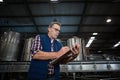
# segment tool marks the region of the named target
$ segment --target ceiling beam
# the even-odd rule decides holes
[[[80,28],[83,23],[83,21],[86,11],[86,9],[88,5],[87,1],[86,3],[85,1],[83,9],[82,16],[80,20],[80,24],[78,28],[76,36],[77,35],[78,37],[80,29]],[[86,1],[88,0],[84,0]]]
[[[36,23],[32,14],[32,10],[31,12],[28,2],[28,0],[23,0],[26,7],[28,11],[30,16],[32,17],[30,18],[33,23],[35,27],[37,32],[40,32],[37,25],[36,24]]]
[[[120,24],[108,24],[110,25],[104,24],[81,24],[81,27],[115,27],[113,28],[118,27],[119,29]],[[9,25],[0,25],[0,28],[5,27],[31,27],[35,26],[35,25],[29,24],[24,24],[26,25],[22,24],[15,25],[11,25],[7,24]],[[62,24],[62,26],[69,27],[78,27],[80,25],[78,24]],[[48,25],[37,25],[37,23],[36,26],[41,27],[48,27]],[[80,32],[79,31],[79,33],[80,33]]]
[[[106,4],[115,3],[120,3],[120,1],[116,1],[112,0],[113,1],[109,0],[103,0],[99,1],[91,0],[92,1],[85,0],[81,1],[83,0],[61,0],[57,3],[87,3],[85,2],[90,3],[97,3],[102,4],[102,3]],[[48,3],[52,3],[48,0],[32,0],[34,1],[29,1],[26,3],[31,4],[39,4]],[[20,1],[11,1],[7,0],[9,1],[6,0],[2,3],[0,3],[1,4],[12,4],[10,5],[17,4],[24,4],[24,2]]]
[[[71,17],[80,17],[78,16],[83,17],[105,17],[109,16],[114,17],[120,17],[120,14],[110,14],[112,15],[108,14],[85,14],[85,12],[82,16],[82,14],[47,14],[33,15],[29,16],[31,15],[0,15],[0,18],[25,18],[38,17],[55,17],[53,16],[59,17],[63,17],[61,16],[66,17],[68,17],[66,16]]]

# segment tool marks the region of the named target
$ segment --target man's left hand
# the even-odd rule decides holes
[[[72,57],[77,57],[77,56],[80,52],[80,45],[78,44],[73,45],[73,48],[71,49],[72,53]]]

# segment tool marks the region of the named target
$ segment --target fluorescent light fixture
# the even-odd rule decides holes
[[[0,0],[0,2],[3,2],[3,0]]]
[[[91,35],[98,35],[98,33],[94,33]]]
[[[95,38],[96,37],[90,37],[90,38],[86,46],[87,47],[89,47]]]
[[[59,1],[57,0],[49,0],[54,2],[55,1]]]
[[[58,3],[60,1],[58,0],[50,0],[51,3]]]
[[[120,41],[113,46],[114,48],[120,45]]]
[[[120,44],[120,40],[118,43]]]
[[[110,18],[109,18],[105,21],[108,23],[109,23],[113,20]]]
[[[116,47],[120,45],[118,43],[113,46],[114,47]]]

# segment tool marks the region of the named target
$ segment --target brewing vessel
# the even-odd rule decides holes
[[[20,38],[20,33],[11,31],[7,31],[9,32],[4,32],[4,33],[1,38],[0,43],[1,43],[0,48],[0,60],[3,61],[17,61],[17,58],[19,50]]]

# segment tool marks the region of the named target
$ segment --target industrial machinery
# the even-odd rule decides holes
[[[31,51],[30,53],[31,49],[32,43],[34,39],[32,37],[27,39],[26,38],[24,45],[23,51],[22,54],[21,61],[31,61]]]
[[[3,61],[17,61],[17,56],[19,51],[20,37],[20,33],[11,31],[7,31],[9,32],[4,32],[4,33],[1,38],[0,43],[1,43],[0,50],[0,60]]]

